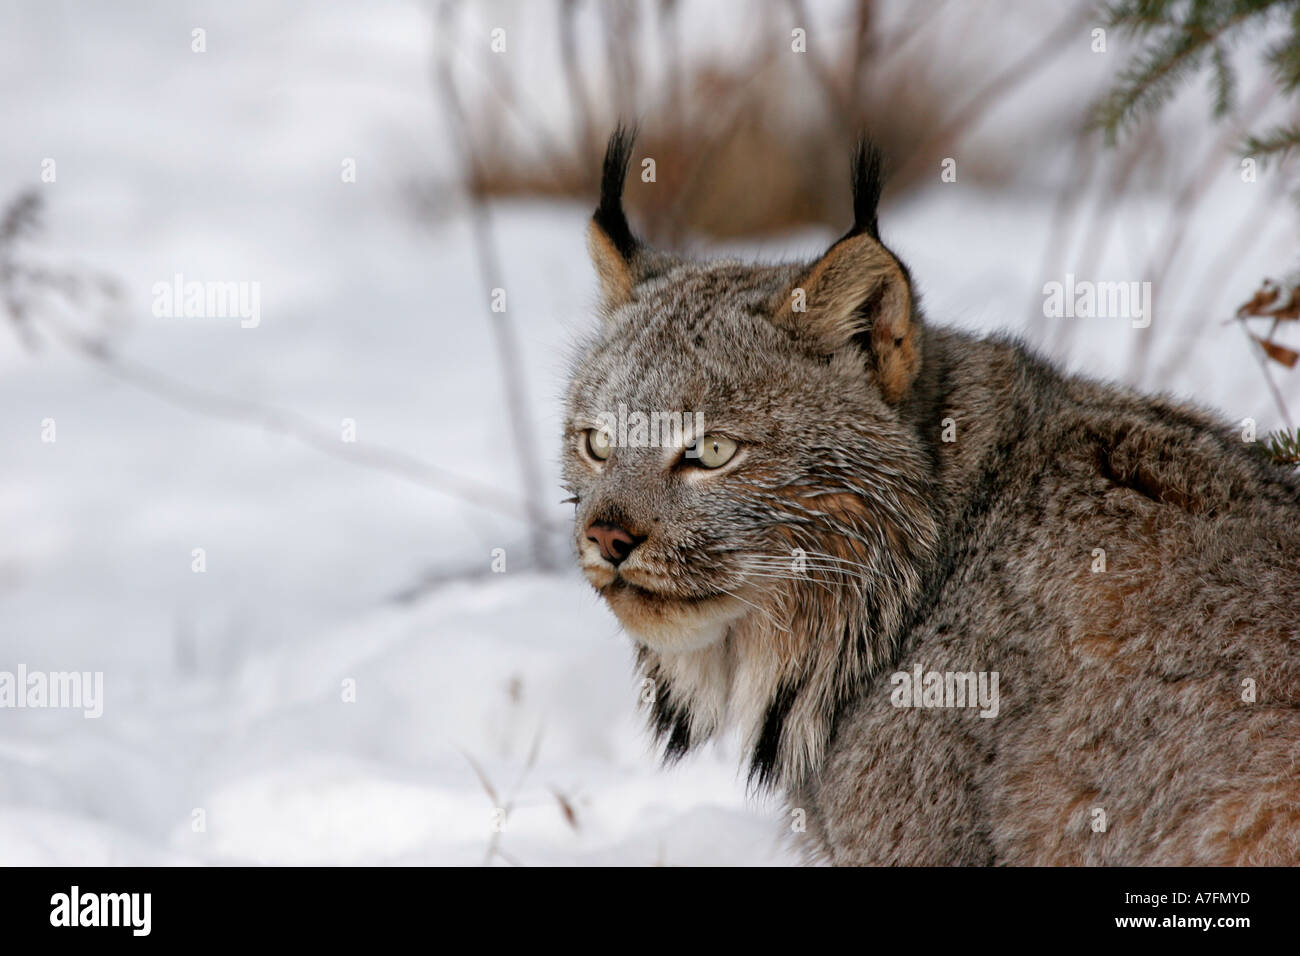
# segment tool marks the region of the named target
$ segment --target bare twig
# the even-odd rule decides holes
[[[900,29],[883,44],[885,55],[891,57],[897,56],[910,42],[924,32],[946,6],[948,0],[931,0],[920,13],[916,12],[915,6],[907,8],[909,15]]]
[[[255,426],[296,439],[302,443],[339,460],[388,472],[465,502],[524,522],[531,519],[523,502],[508,493],[431,464],[399,450],[382,445],[342,442],[337,431],[320,427],[298,413],[275,408],[192,385],[115,354],[101,342],[84,335],[45,314],[41,325],[52,332],[68,349],[93,362],[114,377],[173,404],[206,415]],[[555,522],[549,526],[558,531],[565,526]]]
[[[1268,363],[1268,358],[1263,348],[1247,328],[1244,322],[1237,322],[1247,339],[1247,346],[1256,360],[1266,384],[1286,426],[1291,430],[1295,428],[1283,395],[1273,378]]]
[[[171,404],[196,413],[256,427],[290,437],[333,458],[389,473],[475,506],[532,524],[532,517],[524,502],[507,492],[424,461],[402,451],[378,444],[342,442],[338,431],[320,427],[302,415],[193,385],[116,354],[101,336],[93,336],[69,326],[49,308],[36,309],[19,294],[14,280],[21,276],[44,291],[56,293],[74,305],[79,305],[78,290],[88,284],[116,297],[116,281],[104,276],[78,277],[72,273],[27,266],[14,259],[15,240],[35,228],[40,203],[16,202],[28,222],[20,229],[13,225],[13,214],[0,227],[0,299],[23,320],[19,331],[25,336],[34,336],[38,319],[40,329],[77,356],[92,363],[111,376]],[[545,526],[558,532],[565,525],[555,521]]]
[[[467,752],[462,750],[462,755],[470,765],[493,806],[493,810],[499,810],[502,815],[501,826],[494,828],[487,847],[483,865],[490,865],[494,857],[499,857],[514,866],[522,866],[518,860],[507,854],[500,847],[500,839],[506,822],[515,808],[519,794],[528,776],[535,767],[539,755],[543,729],[539,726],[520,774],[508,798],[502,801],[486,773],[474,758]]]
[[[666,67],[668,126],[675,138],[680,139],[681,131],[686,125],[685,107],[683,93],[679,27],[679,0],[658,0],[658,21],[659,43],[662,50]]]
[[[492,802],[494,806],[499,806],[501,802],[495,789],[480,764],[467,751],[462,751],[462,754],[471,767],[487,795]]]
[[[1072,157],[1065,185],[1059,190],[1051,222],[1051,232],[1044,249],[1044,254],[1038,275],[1039,279],[1047,275],[1060,260],[1083,196],[1090,181],[1096,164],[1097,150],[1087,148],[1087,141],[1092,135],[1088,127],[1080,127],[1072,144]],[[1033,301],[1029,312],[1030,316],[1042,317],[1042,300],[1038,284],[1035,284]],[[1064,342],[1065,337],[1059,330],[1052,343]],[[1065,356],[1061,351],[1053,349],[1060,358]],[[1041,323],[1032,323],[1030,328],[1041,327]]]
[[[639,49],[636,39],[641,24],[636,4],[627,0],[605,0],[598,8],[604,21],[605,49],[609,76],[614,86],[613,97],[620,117],[635,117],[637,101],[637,58]]]
[[[936,150],[953,145],[981,119],[986,111],[1010,90],[1024,83],[1042,68],[1052,62],[1051,53],[1080,28],[1092,13],[1089,7],[1074,10],[1036,44],[966,99],[948,120],[936,126],[933,131],[911,154],[910,158],[897,174],[900,179],[906,178],[915,164],[926,161]]]
[[[1204,279],[1189,302],[1187,326],[1197,329],[1211,321],[1211,315],[1205,310],[1213,307],[1215,293],[1219,292],[1237,267],[1253,252],[1267,233],[1267,213],[1278,202],[1277,197],[1261,186],[1256,202],[1249,207],[1241,222],[1222,245],[1222,253],[1216,257],[1212,268],[1205,272]],[[1183,366],[1201,339],[1198,334],[1192,333],[1183,337],[1182,341],[1160,366],[1158,375],[1161,380]]]
[[[519,468],[530,527],[530,546],[534,563],[543,569],[550,566],[545,530],[546,518],[540,496],[543,484],[540,460],[528,418],[523,364],[512,324],[507,311],[489,312],[489,322],[497,354],[517,464]],[[445,0],[440,6],[441,39],[435,64],[435,82],[442,99],[452,139],[459,148],[466,183],[473,183],[479,163],[451,70],[447,50],[454,26],[455,3]],[[482,197],[470,191],[470,218],[485,297],[490,289],[505,288],[488,206]]]
[[[1157,252],[1143,272],[1143,278],[1150,282],[1157,295],[1161,294],[1172,265],[1182,248],[1186,235],[1191,232],[1189,223],[1197,207],[1204,198],[1234,143],[1241,137],[1241,122],[1226,125],[1215,142],[1208,148],[1200,166],[1184,183],[1177,194],[1163,235],[1156,247]],[[1149,334],[1138,338],[1129,363],[1128,380],[1136,384],[1140,382],[1150,362],[1153,336]],[[1245,116],[1253,116],[1264,107],[1273,93],[1272,81],[1265,77],[1249,99],[1244,111]]]
[[[803,58],[811,70],[831,105],[833,113],[844,136],[851,139],[856,133],[857,122],[850,98],[856,90],[844,91],[832,70],[833,60],[828,57],[811,55]],[[802,0],[786,0],[795,25],[806,28],[811,26],[810,18]]]
[[[1077,275],[1093,276],[1107,244],[1118,209],[1123,208],[1123,199],[1128,193],[1134,173],[1147,150],[1158,141],[1158,133],[1154,125],[1144,127],[1137,137],[1123,147],[1121,157],[1114,166],[1106,193],[1107,203],[1093,205],[1089,230],[1086,234],[1078,261]],[[1061,334],[1056,340],[1056,354],[1062,358],[1068,355],[1081,323],[1075,322],[1065,326]]]
[[[581,59],[578,52],[575,24],[575,13],[577,0],[559,0],[557,7],[559,18],[558,34],[560,45],[560,57],[571,107],[574,113],[575,135],[579,155],[586,155],[587,151],[594,148],[596,143],[595,125],[581,70]]]

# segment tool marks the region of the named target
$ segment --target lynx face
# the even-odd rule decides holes
[[[815,262],[774,266],[686,261],[647,248],[633,236],[620,204],[632,140],[621,128],[609,141],[599,202],[587,234],[601,289],[602,325],[575,357],[568,394],[562,468],[576,505],[574,539],[582,570],[639,645],[638,668],[656,689],[647,705],[654,730],[676,756],[728,725],[740,726],[752,748],[751,772],[761,781],[798,779],[819,761],[828,740],[827,719],[844,692],[890,654],[890,640],[922,585],[920,570],[938,542],[925,447],[905,409],[921,364],[922,338],[905,269],[879,241],[875,212],[880,190],[878,154],[862,143],[853,163],[854,227]]]
[[[846,496],[845,463],[888,458],[890,411],[868,382],[862,354],[852,349],[831,358],[814,353],[773,322],[772,302],[798,277],[793,267],[753,268],[721,263],[708,265],[681,264],[638,286],[633,299],[617,307],[578,360],[568,399],[563,472],[577,500],[575,539],[583,571],[633,637],[658,650],[691,650],[718,640],[738,618],[766,611],[766,594],[806,566],[831,567],[811,554],[828,554],[851,560],[860,508]],[[682,422],[677,436],[663,422]]]

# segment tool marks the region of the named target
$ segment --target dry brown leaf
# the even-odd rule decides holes
[[[1288,368],[1294,368],[1300,358],[1300,353],[1258,336],[1253,336],[1270,358]]]
[[[561,791],[553,787],[552,792],[555,797],[563,815],[566,821],[575,832],[579,829],[576,811],[571,802]]]
[[[1277,320],[1286,321],[1292,321],[1300,319],[1300,284],[1293,288],[1289,299],[1286,304],[1268,313],[1269,316]]]
[[[1267,309],[1279,298],[1281,289],[1269,279],[1265,279],[1261,287],[1254,295],[1250,301],[1240,306],[1236,313],[1238,317],[1268,315]]]

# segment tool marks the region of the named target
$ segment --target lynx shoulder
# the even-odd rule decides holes
[[[600,286],[600,324],[575,358],[567,398],[564,474],[576,502],[575,543],[582,571],[636,643],[651,724],[670,759],[733,727],[743,736],[752,783],[780,790],[809,823],[802,838],[809,855],[840,863],[1300,864],[1300,482],[1211,415],[1194,407],[1064,375],[1015,341],[946,331],[923,319],[908,270],[882,242],[877,223],[881,160],[865,143],[853,157],[854,226],[815,262],[774,265],[689,260],[649,248],[635,237],[620,204],[632,139],[622,128],[611,137],[588,241]]]

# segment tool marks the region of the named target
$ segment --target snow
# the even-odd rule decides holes
[[[0,864],[481,863],[496,839],[500,863],[658,865],[795,863],[782,806],[747,794],[735,740],[662,770],[638,714],[631,644],[576,572],[529,570],[521,523],[385,471],[347,463],[281,433],[167,403],[47,342],[31,353],[4,329],[0,350],[0,669],[103,671],[106,709],[98,721],[71,710],[0,710]],[[0,12],[0,96],[9,132],[0,142],[0,197],[36,185],[49,207],[37,254],[107,272],[123,283],[121,355],[194,387],[292,413],[329,433],[354,419],[360,447],[386,446],[507,491],[518,486],[505,409],[467,222],[460,214],[429,228],[412,222],[404,187],[452,162],[428,82],[429,12],[411,3],[244,4],[115,5],[112,11],[32,0]],[[1010,328],[1050,343],[1034,308],[1054,198],[1048,190],[971,191],[945,185],[887,210],[883,228],[922,284],[931,318],[979,329]],[[555,444],[566,355],[595,298],[582,238],[589,203],[510,202],[493,207],[513,318],[525,357],[529,424],[544,451],[548,517],[563,525]],[[1278,423],[1238,330],[1207,322],[1182,364],[1146,386],[1167,388],[1273,427]],[[192,279],[260,282],[263,322],[154,317],[150,289],[179,272]],[[1099,377],[1123,377],[1136,332],[1095,319],[1066,361]],[[1243,207],[1231,169],[1212,193],[1188,261],[1205,256]],[[1286,266],[1279,244],[1264,243],[1207,306],[1225,316],[1242,289]],[[831,236],[812,231],[717,252],[811,255]],[[1169,196],[1154,191],[1132,201],[1132,229],[1167,215]],[[1096,279],[1131,274],[1127,236],[1106,249]],[[497,4],[481,17],[528,25],[527,5]],[[1157,315],[1161,355],[1181,340]],[[38,183],[42,158],[58,160],[57,183]],[[207,29],[208,53],[190,52],[191,29]],[[492,549],[505,548],[506,573],[490,571]],[[44,418],[57,422],[57,442],[39,440]],[[357,182],[340,181],[344,159],[357,160]],[[207,570],[193,572],[193,549],[203,548]]]

